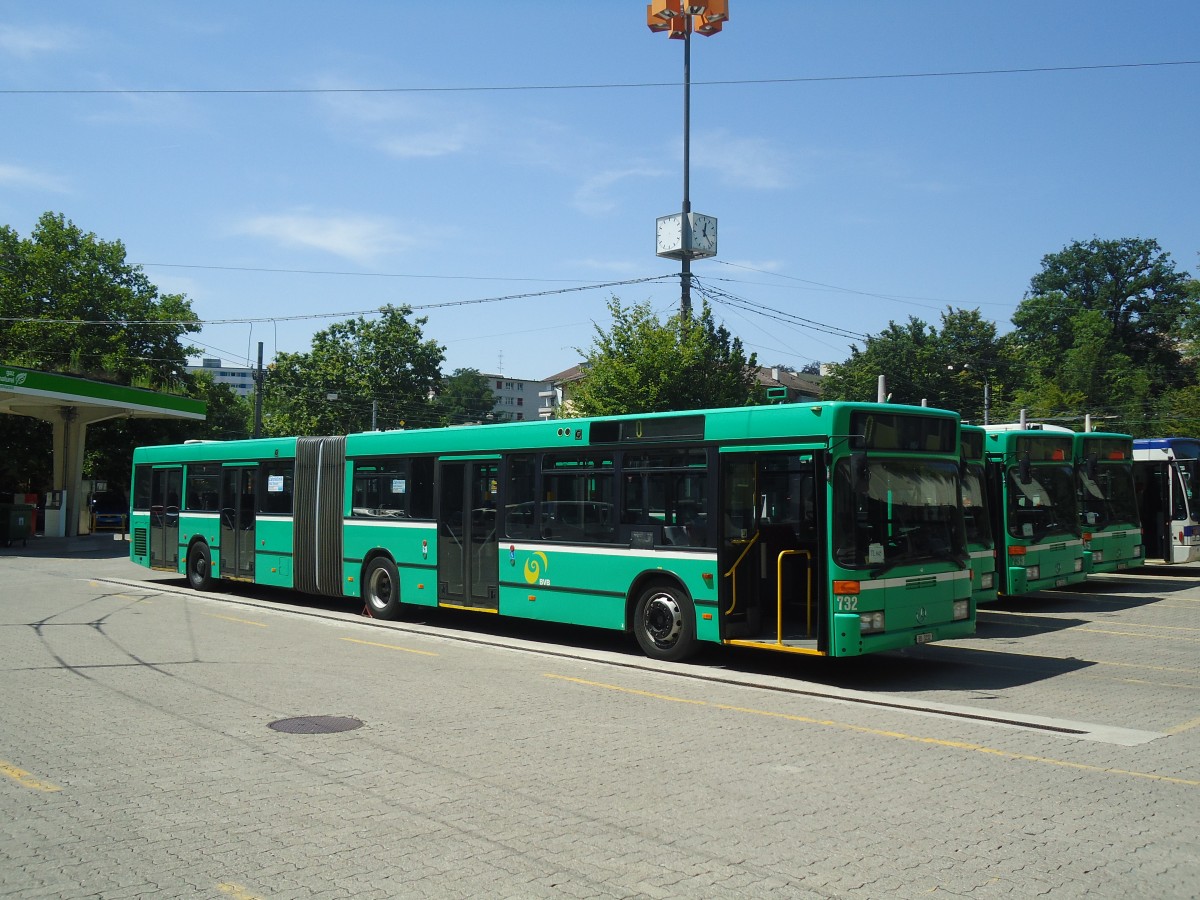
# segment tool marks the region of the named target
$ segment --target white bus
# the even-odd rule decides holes
[[[1200,440],[1176,437],[1135,439],[1133,449],[1135,486],[1140,509],[1146,560],[1163,563],[1189,563],[1200,559],[1200,504],[1194,492],[1200,481]]]

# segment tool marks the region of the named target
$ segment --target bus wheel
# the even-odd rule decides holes
[[[362,585],[363,599],[373,617],[392,620],[400,618],[399,579],[397,569],[390,559],[378,556],[369,563],[364,573]]]
[[[188,583],[194,590],[207,591],[212,590],[214,581],[211,571],[211,554],[207,545],[202,542],[197,542],[188,549],[186,570]]]
[[[667,661],[680,661],[691,655],[695,649],[695,630],[694,611],[691,603],[677,588],[664,585],[653,585],[642,594],[636,606],[633,627],[637,640],[643,651],[651,658]]]

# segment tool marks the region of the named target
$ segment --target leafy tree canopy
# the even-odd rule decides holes
[[[275,435],[334,435],[371,429],[373,410],[378,428],[423,427],[439,424],[440,418],[434,399],[441,382],[440,366],[444,359],[444,347],[423,337],[424,316],[410,321],[411,307],[383,306],[377,319],[368,320],[362,317],[335,324],[315,334],[309,353],[279,353],[266,374],[263,399],[265,433]]]
[[[1028,389],[1037,393],[1052,383],[1058,396],[1078,396],[1082,407],[1091,411],[1120,410],[1123,416],[1137,422],[1145,415],[1148,396],[1179,385],[1187,327],[1197,322],[1197,300],[1190,277],[1176,270],[1172,259],[1151,239],[1100,240],[1074,243],[1042,259],[1042,270],[1031,279],[1029,291],[1013,316],[1014,331],[1009,337],[1013,352],[1027,371]]]
[[[589,350],[576,349],[585,357],[584,376],[571,396],[568,415],[603,415],[753,405],[756,401],[756,355],[746,356],[741,342],[723,326],[716,326],[709,304],[705,301],[698,317],[683,318],[678,313],[662,324],[647,302],[624,308],[615,296],[607,304],[613,321],[609,332],[596,325],[594,343]]]
[[[981,422],[986,384],[995,409],[1005,383],[1008,367],[994,323],[984,320],[978,310],[948,309],[941,314],[940,330],[913,316],[904,325],[892,321],[880,335],[869,336],[863,348],[852,346],[850,359],[832,366],[822,382],[822,396],[831,399],[873,401],[878,397],[878,377],[883,374],[892,402],[916,404],[926,401],[929,405],[956,410],[967,420]]]
[[[442,423],[448,425],[491,421],[495,399],[489,380],[475,368],[458,368],[443,382],[437,397],[437,410]]]
[[[183,342],[187,334],[200,330],[200,323],[183,294],[161,294],[138,267],[128,263],[122,242],[102,240],[59,214],[46,212],[25,239],[12,226],[0,225],[0,360],[7,364],[144,387],[181,389],[201,399],[209,399],[186,374],[186,361],[196,350]],[[127,482],[132,449],[138,443],[211,436],[204,423],[115,420],[90,426],[84,476],[104,478],[121,487]],[[43,491],[51,487],[50,424],[26,417],[5,416],[0,434],[0,489]]]
[[[184,295],[161,294],[138,267],[127,263],[121,241],[105,241],[83,231],[60,214],[46,212],[26,239],[9,226],[0,226],[0,357],[10,364],[155,387],[165,386],[183,379],[187,358],[196,350],[181,341],[201,326]]]

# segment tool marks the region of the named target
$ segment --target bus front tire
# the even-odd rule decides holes
[[[199,542],[192,545],[187,554],[187,579],[191,588],[200,591],[212,591],[214,580],[212,576],[211,554],[208,547],[205,543]]]
[[[660,584],[652,586],[643,592],[636,605],[634,616],[633,629],[641,649],[651,658],[666,661],[681,661],[695,653],[695,613],[691,602],[678,588]]]
[[[400,618],[401,608],[399,597],[399,581],[398,572],[391,560],[385,557],[377,557],[368,564],[363,576],[362,589],[363,599],[371,615],[376,618],[392,620]]]

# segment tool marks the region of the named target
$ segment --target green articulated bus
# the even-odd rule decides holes
[[[975,615],[960,500],[959,419],[954,412],[896,405],[823,403],[563,420],[137,448],[134,453],[131,560],[146,567],[182,573],[197,590],[225,579],[291,588],[312,594],[362,598],[370,615],[395,619],[408,607],[444,607],[632,632],[646,654],[662,660],[683,660],[704,642],[828,656],[852,656],[973,634]]]
[[[960,437],[963,463],[962,482],[962,510],[966,532],[967,548],[971,560],[973,600],[975,605],[994,601],[997,597],[996,568],[996,548],[988,499],[986,472],[985,441],[986,433],[982,427],[962,424]]]
[[[985,425],[987,491],[994,536],[1003,546],[997,566],[998,594],[1011,596],[1083,582],[1087,577],[1077,501],[1073,434],[1021,428],[1013,425]]]
[[[1073,435],[1077,487],[1086,570],[1089,574],[1122,571],[1143,566],[1144,550],[1138,498],[1133,471],[1133,439],[1130,435],[1094,432],[1080,432]]]

